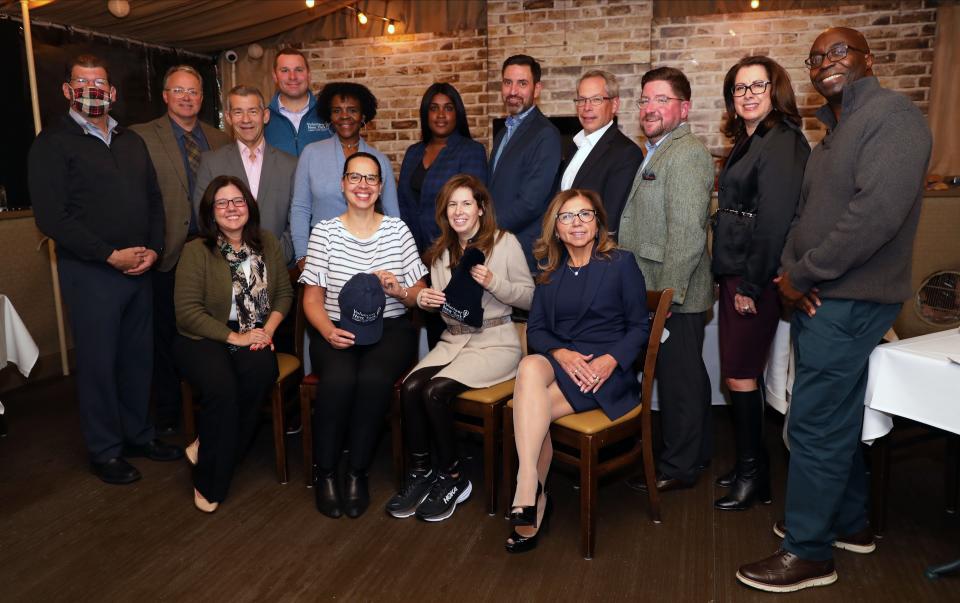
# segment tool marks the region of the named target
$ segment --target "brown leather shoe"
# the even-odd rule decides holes
[[[675,490],[688,489],[694,487],[696,482],[687,482],[679,479],[673,478],[659,472],[656,477],[656,487],[659,492],[665,492]],[[626,482],[627,486],[634,490],[646,494],[648,490],[644,473],[640,473],[627,479]]]
[[[817,561],[805,560],[789,552],[780,549],[774,555],[753,563],[741,566],[736,575],[739,581],[754,588],[770,592],[791,592],[811,587],[829,585],[837,580],[833,560]]]
[[[868,554],[873,552],[876,548],[875,538],[872,530],[869,525],[855,534],[842,536],[839,537],[831,544],[836,548],[862,554]],[[786,532],[784,520],[778,520],[773,527],[773,532],[782,539],[786,536]]]

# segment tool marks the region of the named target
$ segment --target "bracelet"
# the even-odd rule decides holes
[[[403,296],[398,299],[403,300],[407,299],[408,295],[408,288],[403,288]]]

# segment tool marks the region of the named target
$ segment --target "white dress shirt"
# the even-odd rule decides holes
[[[263,164],[263,158],[265,147],[265,140],[262,140],[260,144],[252,152],[243,142],[238,140],[237,142],[252,196],[256,199],[258,192]]]
[[[613,124],[613,119],[608,124],[588,135],[582,130],[573,138],[573,142],[577,145],[578,149],[565,170],[561,180],[560,189],[565,191],[572,187],[577,174],[588,156],[596,144]]]

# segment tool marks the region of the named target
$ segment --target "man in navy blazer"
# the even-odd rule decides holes
[[[583,128],[573,139],[576,149],[561,166],[558,175],[557,190],[567,190],[572,188],[593,190],[600,195],[608,217],[607,223],[614,229],[618,227],[622,211],[636,173],[643,160],[643,154],[639,146],[619,130],[616,117],[620,105],[619,84],[614,74],[601,70],[589,70],[582,75],[577,85],[577,95],[574,100],[579,120]]]
[[[552,195],[557,170],[561,160],[561,139],[559,131],[539,110],[534,104],[542,89],[540,64],[528,55],[513,55],[503,62],[501,93],[507,115],[505,128],[495,138],[491,154],[489,188],[493,199],[499,227],[514,233],[520,242],[532,273],[536,271],[536,265],[532,252],[533,243],[540,235],[543,215]]]

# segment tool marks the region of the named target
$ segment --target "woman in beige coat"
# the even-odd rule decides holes
[[[389,500],[385,509],[392,516],[402,518],[414,515],[425,521],[441,521],[451,516],[457,505],[470,497],[472,485],[460,469],[454,433],[452,401],[466,389],[487,387],[514,377],[521,355],[520,340],[510,318],[513,307],[529,310],[535,288],[520,245],[512,233],[497,229],[492,200],[484,184],[474,176],[461,174],[451,178],[437,195],[436,218],[441,234],[425,254],[425,263],[430,266],[432,288],[423,289],[417,296],[417,306],[428,311],[439,311],[447,301],[444,291],[467,248],[474,248],[484,253],[485,261],[469,268],[469,276],[482,287],[481,307],[484,319],[480,327],[469,326],[442,314],[446,327],[437,346],[415,367],[403,384],[401,391],[406,446],[411,452],[411,471],[402,490]],[[438,471],[434,471],[429,454],[431,437],[436,445]]]

